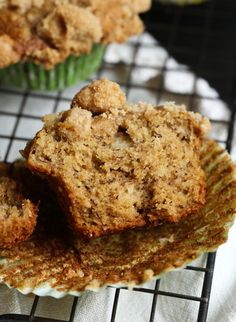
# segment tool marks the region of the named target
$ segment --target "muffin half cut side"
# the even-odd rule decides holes
[[[0,248],[10,248],[21,242],[26,240],[30,237],[33,232],[36,225],[38,209],[36,205],[32,201],[28,199],[24,196],[22,184],[18,181],[13,178],[10,173],[10,166],[4,163],[0,163]]]
[[[200,165],[200,151],[201,141],[210,128],[209,121],[198,114],[187,112],[185,107],[169,103],[158,107],[143,103],[134,105],[128,104],[118,85],[106,80],[100,80],[92,83],[75,96],[70,110],[57,114],[49,115],[44,118],[44,126],[25,150],[27,165],[32,171],[44,176],[49,180],[56,191],[61,205],[67,215],[71,228],[77,233],[81,233],[89,237],[102,235],[114,232],[138,227],[159,225],[164,222],[177,222],[181,219],[199,210],[205,202],[205,177]]]

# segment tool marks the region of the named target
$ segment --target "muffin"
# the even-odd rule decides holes
[[[157,0],[160,2],[166,4],[170,4],[185,5],[195,4],[199,4],[207,0]]]
[[[33,1],[29,0],[21,2],[10,0],[0,2],[0,61],[1,75],[4,82],[9,82],[14,85],[34,89],[46,89],[50,90],[61,89],[71,85],[79,79],[85,79],[99,67],[107,44],[114,42],[125,42],[127,38],[143,31],[143,24],[137,14],[150,8],[151,0],[121,0],[117,1],[77,0],[60,1],[55,0],[45,1]]]
[[[202,209],[191,216],[186,217],[178,223],[167,223],[160,226],[148,229],[132,230],[117,234],[86,240],[74,236],[67,231],[65,225],[60,235],[49,235],[46,229],[38,234],[36,230],[31,239],[9,250],[0,249],[0,280],[7,285],[16,289],[25,294],[32,293],[42,296],[50,296],[59,298],[69,294],[77,296],[88,290],[97,291],[107,285],[124,286],[132,287],[156,278],[160,278],[163,274],[186,265],[203,253],[213,251],[220,245],[226,241],[229,229],[234,221],[236,212],[236,175],[235,166],[226,151],[215,142],[203,140],[200,153],[201,165],[206,177],[206,202]],[[64,241],[64,236],[70,236],[71,244]],[[59,223],[55,217],[54,227]],[[50,215],[46,217],[51,220]]]
[[[17,180],[12,177],[11,172],[10,166],[4,163],[0,163],[0,248],[10,248],[14,246],[20,242],[27,240],[33,232],[36,225],[37,216],[38,210],[37,205],[30,200],[25,197],[24,193],[24,189],[20,180]]]
[[[67,215],[70,226],[75,233],[80,233],[88,237],[101,236],[107,234],[138,227],[159,225],[164,222],[178,222],[183,218],[199,210],[205,204],[205,177],[200,165],[200,146],[203,138],[210,128],[210,122],[198,114],[187,112],[185,107],[169,103],[157,107],[142,103],[134,105],[127,103],[124,94],[117,84],[105,79],[93,82],[78,93],[73,100],[71,110],[44,117],[44,127],[37,134],[25,150],[27,165],[33,172],[46,177],[55,189],[58,196],[59,202]]]

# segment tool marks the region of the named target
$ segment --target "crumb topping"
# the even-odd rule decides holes
[[[93,113],[100,113],[104,112],[113,108],[124,108],[126,102],[126,98],[119,85],[106,79],[96,80],[87,86],[84,87],[74,98],[72,102],[72,107],[78,106],[82,108],[90,111]]]
[[[27,0],[21,1],[9,0],[0,2],[0,50],[0,69],[20,61],[28,60],[32,60],[36,63],[42,64],[46,69],[50,69],[56,64],[63,61],[72,54],[77,56],[91,51],[93,44],[99,43],[124,42],[130,36],[140,33],[143,29],[143,25],[137,13],[148,10],[151,4],[151,0],[121,0],[117,1],[95,0],[67,0],[61,1],[55,0],[43,1]]]

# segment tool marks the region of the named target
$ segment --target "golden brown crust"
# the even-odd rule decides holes
[[[20,55],[14,47],[15,43],[14,42],[10,37],[6,35],[2,35],[1,37],[0,35],[0,54],[1,52],[0,59],[0,68],[2,68],[6,66],[7,65],[13,64],[19,61],[20,57]]]
[[[143,29],[143,25],[137,13],[149,9],[148,1],[141,0],[131,1],[125,0],[113,1],[89,1],[85,0],[78,1],[74,0],[60,1],[55,0],[41,1],[26,0],[22,1],[9,0],[0,3],[0,47],[2,50],[0,53],[0,69],[16,62],[27,60],[32,60],[36,63],[43,64],[45,68],[50,69],[56,64],[63,61],[70,55],[79,55],[90,52],[93,44],[98,43],[123,42],[130,36],[140,33]]]
[[[126,4],[130,6],[135,12],[139,13],[144,12],[150,9],[151,5],[151,0],[115,0],[116,4],[120,5],[121,4]],[[82,0],[78,3],[87,7],[88,6],[92,8],[93,9],[97,9],[100,7],[108,6],[108,4],[110,8],[113,4],[114,6],[114,2],[113,0],[108,2],[107,0]]]
[[[53,183],[61,204],[68,216],[71,227],[74,231],[92,237],[132,228],[159,224],[165,221],[172,221],[177,222],[182,218],[198,210],[205,202],[205,180],[203,172],[200,166],[199,151],[202,138],[209,129],[209,121],[197,114],[187,112],[184,107],[178,107],[170,103],[161,108],[145,104],[128,105],[118,86],[107,80],[103,80],[94,82],[77,94],[72,104],[72,109],[58,114],[49,115],[44,118],[45,124],[25,151],[28,166],[32,171],[44,175]],[[90,111],[80,108],[81,105],[95,112],[94,116]],[[109,91],[114,98],[108,97]]]
[[[99,19],[92,14],[88,9],[74,6],[75,5],[61,5],[56,8],[44,18],[42,22],[37,25],[37,32],[38,36],[46,41],[50,44],[52,48],[56,48],[60,51],[66,50],[73,54],[80,52],[85,53],[91,51],[93,43],[97,43],[100,41],[102,34],[101,25],[100,27]]]
[[[99,3],[99,6],[94,9],[95,14],[100,18],[100,20],[103,32],[102,41],[106,44],[110,43],[114,41],[120,43],[125,42],[126,39],[132,35],[141,33],[143,30],[143,26],[142,22],[139,17],[135,12],[131,5],[128,3],[130,2],[122,1],[110,0],[112,1]],[[109,3],[109,8],[107,7]]]
[[[149,10],[151,6],[151,1],[149,0],[131,0],[129,1],[132,6],[136,12],[141,13],[139,12],[144,12]]]
[[[26,240],[30,237],[33,232],[36,225],[36,221],[38,209],[36,205],[29,200],[24,197],[23,192],[22,184],[17,180],[13,179],[10,173],[10,166],[9,166],[1,162],[0,167],[0,248],[10,248],[21,242]]]

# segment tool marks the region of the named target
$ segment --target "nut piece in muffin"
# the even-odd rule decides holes
[[[119,86],[107,80],[94,81],[75,96],[70,110],[44,117],[44,126],[26,148],[24,153],[27,160],[27,165],[32,171],[45,176],[50,181],[57,193],[61,205],[67,215],[71,228],[77,233],[81,233],[89,237],[102,235],[131,228],[157,225],[163,222],[177,222],[182,218],[200,209],[205,201],[205,177],[200,165],[199,154],[201,142],[210,127],[210,122],[199,114],[187,112],[184,106],[177,106],[173,103],[168,103],[158,107],[143,103],[131,105],[127,103]]]
[[[11,176],[10,166],[4,163],[0,163],[0,248],[10,248],[14,246],[18,243],[26,240],[30,237],[33,232],[36,225],[36,222],[38,210],[37,206],[28,199],[27,200],[24,196],[22,184]]]

